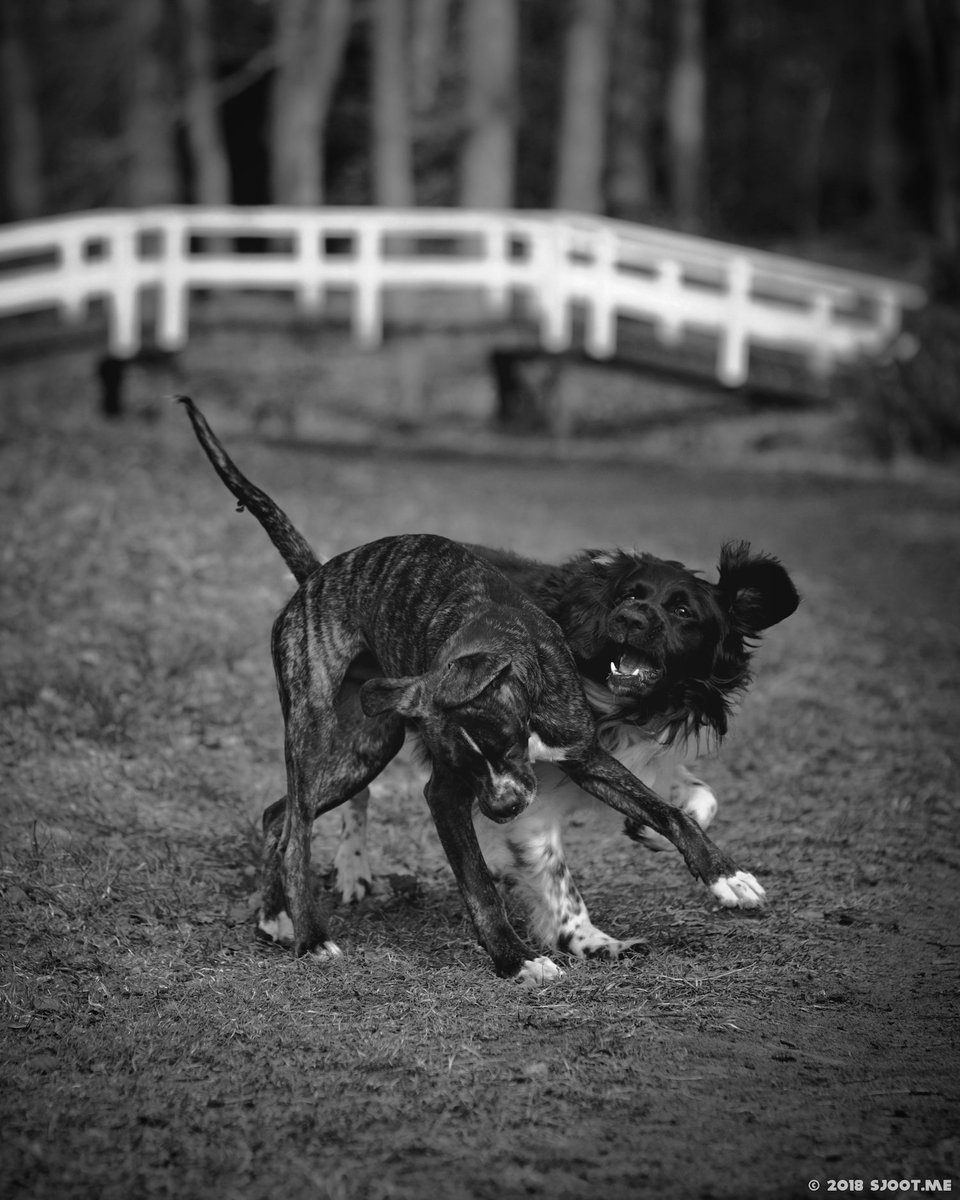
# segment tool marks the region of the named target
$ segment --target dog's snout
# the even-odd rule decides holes
[[[626,635],[631,632],[649,635],[659,631],[663,625],[662,619],[656,609],[647,602],[631,602],[623,606],[615,615],[611,624],[612,635],[626,641]]]
[[[502,823],[512,820],[523,812],[529,803],[529,799],[517,792],[507,797],[501,795],[489,799],[486,804],[481,803],[481,808],[486,816],[497,823]]]
[[[522,755],[516,762],[508,762],[506,772],[501,774],[491,774],[491,786],[479,800],[481,809],[487,817],[498,822],[505,822],[513,819],[526,809],[535,797],[537,789],[536,777],[529,763]]]

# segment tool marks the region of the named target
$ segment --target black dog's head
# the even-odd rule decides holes
[[[762,631],[794,613],[800,599],[786,571],[774,557],[752,554],[747,542],[723,546],[717,584],[709,583],[680,563],[622,551],[588,551],[565,563],[537,588],[537,599],[562,628],[584,677],[603,690],[610,710],[661,726],[668,737],[695,734],[704,728],[723,736],[734,697],[749,683],[752,644]]]
[[[462,780],[486,817],[499,822],[509,821],[525,809],[536,796],[537,784],[529,753],[531,690],[537,686],[530,673],[536,674],[536,659],[516,644],[515,631],[475,625],[447,641],[428,670],[423,675],[369,680],[361,687],[360,700],[366,716],[394,712],[414,726],[429,757]]]

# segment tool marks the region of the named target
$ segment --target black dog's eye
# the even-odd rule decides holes
[[[692,617],[694,615],[691,609],[682,604],[676,604],[672,606],[672,611],[677,617],[684,618]]]

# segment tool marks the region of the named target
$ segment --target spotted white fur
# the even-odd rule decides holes
[[[525,961],[518,972],[513,978],[522,986],[530,988],[542,986],[563,976],[563,970],[547,956],[539,956],[534,959]]]
[[[274,918],[266,919],[261,915],[258,926],[261,933],[268,939],[283,945],[292,945],[294,938],[294,927],[291,919],[287,912],[282,910]]]
[[[369,792],[365,789],[341,808],[341,835],[334,860],[336,875],[336,889],[343,903],[358,902],[371,892],[373,876],[368,857],[366,835]]]

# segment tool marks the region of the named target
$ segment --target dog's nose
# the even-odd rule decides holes
[[[647,634],[660,627],[661,623],[659,616],[653,608],[646,604],[631,603],[616,614],[611,625],[611,631],[615,637],[625,639],[628,632]]]
[[[510,821],[516,817],[527,808],[533,798],[533,792],[520,786],[512,785],[497,789],[493,794],[481,798],[480,807],[487,817],[499,823]]]

